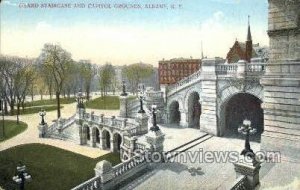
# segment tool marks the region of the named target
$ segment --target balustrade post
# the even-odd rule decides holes
[[[101,183],[103,183],[103,184],[113,179],[114,177],[114,175],[112,165],[111,163],[105,160],[101,161],[96,164],[95,170],[94,168],[95,174],[95,176],[100,176],[101,178]]]
[[[101,114],[100,117],[100,122],[103,123],[104,123],[104,114]]]
[[[125,118],[122,122],[122,128],[126,128],[127,123],[127,119]]]
[[[115,116],[112,116],[111,119],[111,125],[114,126],[115,124]]]

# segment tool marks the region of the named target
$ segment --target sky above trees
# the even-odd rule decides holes
[[[156,66],[159,60],[181,57],[188,57],[201,58],[201,40],[203,43],[204,55],[210,57],[220,56],[224,57],[236,39],[243,42],[246,40],[248,15],[251,15],[251,23],[253,42],[268,46],[267,25],[267,0],[150,0],[112,0],[108,1],[111,5],[127,3],[140,5],[162,3],[167,5],[169,9],[118,9],[114,8],[108,9],[88,8],[89,1],[70,0],[56,1],[47,0],[47,3],[55,2],[66,3],[84,3],[86,8],[70,8],[66,9],[58,8],[22,8],[20,1],[5,0],[1,4],[1,53],[4,54],[25,57],[38,57],[45,43],[54,43],[59,44],[70,52],[75,60],[89,59],[94,63],[103,64],[108,61],[115,65],[121,65],[134,63],[142,61]],[[33,1],[25,0],[21,3],[33,2],[40,5],[46,1],[37,0]],[[174,9],[169,8],[172,4],[182,6]]]

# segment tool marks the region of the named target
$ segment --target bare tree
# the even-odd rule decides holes
[[[144,79],[150,77],[154,72],[153,66],[148,64],[140,63],[135,63],[137,64],[132,64],[128,66],[125,66],[122,71],[122,74],[126,77],[130,84],[132,93],[136,94],[138,90],[138,86],[142,79]]]
[[[115,76],[115,70],[113,66],[109,63],[107,63],[101,68],[100,73],[100,86],[101,96],[106,96],[109,89],[109,88],[113,82],[113,80]]]
[[[70,64],[72,63],[71,54],[69,53],[65,50],[59,45],[47,44],[45,44],[41,54],[40,59],[42,60],[43,66],[45,72],[51,73],[52,76],[54,80],[53,81],[57,104],[57,118],[61,118],[60,101],[60,97],[66,78],[67,74],[68,75],[67,71]]]
[[[83,81],[83,87],[85,91],[87,100],[89,100],[90,97],[91,85],[92,80],[96,73],[96,71],[94,67],[89,60],[82,60],[78,63],[80,63],[80,71],[81,77]]]

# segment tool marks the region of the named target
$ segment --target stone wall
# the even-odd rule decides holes
[[[285,59],[300,59],[300,31],[299,27],[300,21],[300,4],[299,0],[269,0],[269,16],[268,33],[270,37],[270,61],[274,62]]]
[[[300,151],[300,23],[299,19],[300,11],[300,0],[269,0],[269,29],[268,33],[270,38],[270,60],[266,69],[266,73],[260,82],[264,87],[264,96],[265,100],[262,106],[264,110],[264,125],[265,130],[262,136],[262,150],[271,151],[280,151],[283,157],[300,158],[299,154],[296,153]]]

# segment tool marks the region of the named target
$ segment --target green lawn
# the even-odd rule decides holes
[[[42,190],[68,190],[76,186],[94,176],[94,168],[97,162],[105,159],[109,161],[114,165],[120,163],[119,154],[113,153],[108,154],[95,159],[87,157],[48,145],[36,144],[29,144],[25,145],[22,145],[5,150],[0,153],[0,186],[6,189],[10,189],[13,185],[12,177],[15,173],[15,169],[19,161],[21,161],[26,165],[28,173],[32,174],[32,182],[25,184],[25,189]]]
[[[120,109],[120,105],[119,96],[103,96],[89,101],[85,103],[86,108],[95,109],[112,110],[116,110]],[[129,100],[134,99],[137,97],[135,96],[129,96],[128,98]]]
[[[25,107],[39,106],[48,105],[56,105],[56,100],[55,98],[51,100],[50,99],[44,100],[38,100],[30,102],[26,102],[25,105]],[[68,104],[76,102],[76,99],[73,97],[69,98],[61,98],[60,101],[61,104]]]
[[[52,106],[47,106],[33,107],[29,107],[24,109],[24,112],[21,108],[20,111],[20,115],[32,114],[37,113],[43,109],[47,112],[48,111],[50,111],[57,110],[57,106],[55,105],[50,105]],[[15,108],[14,113],[15,116],[17,114],[17,110]],[[61,106],[61,110],[63,107],[64,106]]]
[[[112,110],[116,110],[120,108],[120,104],[119,97],[117,96],[103,96],[89,101],[85,103],[86,108],[95,109]]]
[[[9,120],[5,120],[4,123],[5,137],[3,140],[2,135],[2,126],[3,124],[1,119],[0,124],[0,129],[1,133],[0,142],[3,141],[4,141],[13,137],[26,130],[27,128],[27,124],[22,122],[19,122],[19,124],[17,124],[17,121]]]

